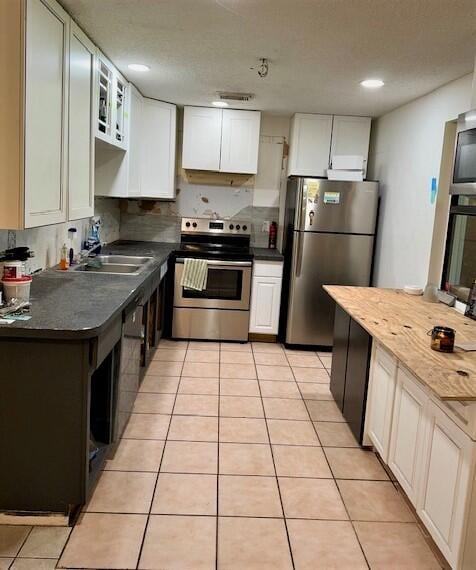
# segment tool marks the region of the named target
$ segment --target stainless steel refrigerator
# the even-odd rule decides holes
[[[280,335],[286,344],[332,347],[335,304],[323,289],[324,284],[370,286],[378,205],[378,183],[338,181],[313,178],[290,178],[287,187],[284,243],[285,265],[284,299],[281,315]]]

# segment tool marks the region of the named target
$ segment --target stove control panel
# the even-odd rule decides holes
[[[190,233],[230,235],[241,235],[246,236],[251,234],[250,223],[241,221],[220,220],[197,218],[182,218],[181,229],[182,233]]]

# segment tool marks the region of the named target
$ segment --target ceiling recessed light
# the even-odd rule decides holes
[[[367,79],[360,82],[360,84],[364,87],[370,89],[376,89],[380,88],[384,86],[384,81],[383,81],[379,79]]]
[[[222,107],[220,108],[228,107],[228,103],[227,103],[224,101],[213,101],[212,104],[213,105],[217,107]]]
[[[128,68],[133,71],[140,72],[146,72],[150,71],[150,67],[148,65],[142,64],[133,63],[128,65]]]

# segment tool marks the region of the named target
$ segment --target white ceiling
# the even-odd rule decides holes
[[[435,88],[472,71],[476,49],[476,0],[61,0],[68,11],[117,66],[145,95],[180,104],[209,105],[218,90],[251,92],[256,94],[254,101],[240,106],[278,113],[310,112],[380,115]],[[367,76],[385,79],[386,86],[378,91],[364,90],[358,83]],[[264,80],[249,68],[258,64],[260,56],[270,59],[270,75]],[[149,64],[152,70],[147,74],[133,73],[126,68],[132,62]]]

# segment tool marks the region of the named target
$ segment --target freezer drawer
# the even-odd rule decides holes
[[[323,289],[323,285],[341,285],[370,286],[370,280],[374,240],[374,236],[300,232],[294,232],[292,259],[290,274],[289,302],[285,342],[289,344],[333,346],[333,334],[335,303]]]

